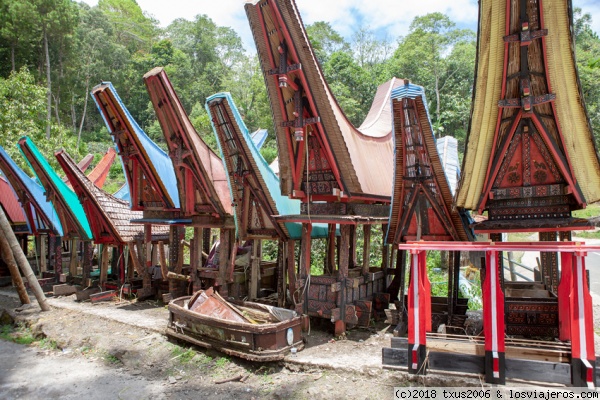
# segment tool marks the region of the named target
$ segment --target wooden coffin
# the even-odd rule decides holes
[[[276,314],[285,315],[282,322],[257,323],[229,320],[215,316],[210,316],[193,311],[188,308],[198,294],[192,296],[185,296],[172,300],[168,306],[170,314],[167,330],[167,335],[202,347],[215,349],[226,354],[250,360],[263,362],[281,360],[294,348],[298,351],[302,350],[304,346],[301,329],[302,317],[290,310],[272,307]],[[243,311],[247,310],[252,316],[252,310],[264,313],[266,305],[250,302],[237,302],[233,304]],[[224,312],[212,312],[213,315],[224,315]]]

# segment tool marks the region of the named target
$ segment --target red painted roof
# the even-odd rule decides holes
[[[23,210],[12,188],[8,182],[5,178],[0,176],[0,202],[8,218],[12,224],[26,224],[26,219]]]
[[[90,173],[87,177],[93,184],[99,188],[102,188],[108,176],[110,168],[116,157],[116,150],[111,146],[107,151],[103,157]]]

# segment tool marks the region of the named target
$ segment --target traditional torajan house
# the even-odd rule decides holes
[[[233,274],[235,254],[237,247],[234,235],[234,226],[231,197],[223,164],[219,156],[203,141],[194,128],[163,68],[155,68],[144,75],[144,81],[168,146],[170,159],[174,167],[175,183],[179,190],[180,216],[188,220],[185,225],[194,227],[194,236],[190,242],[191,275],[194,279],[195,288],[199,290],[202,279],[208,285],[215,285],[223,296],[228,295],[231,288],[233,297],[239,297],[238,290],[234,290]],[[219,228],[219,268],[204,268],[202,254],[209,254],[211,247],[211,228]],[[181,273],[182,259],[174,272]]]
[[[566,1],[507,0],[503,2],[482,0],[480,6],[475,88],[463,170],[456,198],[458,208],[487,213],[488,219],[474,224],[475,232],[490,233],[492,243],[444,242],[410,242],[398,248],[410,250],[417,265],[427,250],[485,251],[486,255],[482,272],[483,340],[474,354],[472,345],[444,342],[444,352],[427,348],[428,367],[466,373],[484,374],[487,383],[503,383],[509,377],[573,384],[577,386],[594,386],[596,362],[591,301],[585,271],[585,246],[566,241],[556,242],[558,232],[561,240],[570,240],[570,230],[590,228],[588,221],[572,217],[571,212],[600,199],[600,169],[578,81],[573,50],[571,3]],[[502,265],[502,251],[540,251],[542,255],[541,282],[525,283],[505,281]],[[422,373],[423,348],[431,341],[425,334],[428,316],[426,305],[415,302],[409,320],[409,340],[397,346],[404,349],[405,361],[414,372]],[[541,241],[530,243],[499,243],[504,232],[539,232]],[[512,339],[506,335],[553,337],[553,341],[532,343]],[[424,288],[411,292],[419,303]],[[561,267],[559,276],[558,259],[560,254]],[[450,357],[446,349],[455,350]]]
[[[100,245],[98,252],[100,256],[99,261],[100,268],[99,283],[103,290],[107,288],[109,252],[111,247],[117,250],[112,254],[112,273],[117,277],[116,284],[109,284],[108,288],[117,289],[126,281],[125,270],[125,248],[131,243],[142,242],[144,238],[144,225],[131,224],[129,220],[142,218],[142,211],[131,211],[128,202],[117,198],[97,187],[92,180],[80,171],[73,160],[65,151],[62,150],[54,154],[69,180],[82,205],[90,223],[90,227],[94,238],[94,243]],[[168,242],[168,228],[163,226],[154,226],[152,230],[152,243]],[[140,279],[149,282],[152,278],[149,271],[145,268],[141,268],[137,271]],[[144,265],[140,260],[133,260],[133,267]],[[132,277],[134,268],[129,269]],[[133,253],[129,251],[130,256],[135,257]]]
[[[95,87],[92,92],[93,97],[101,114],[114,141],[121,159],[129,189],[130,208],[135,211],[142,211],[143,218],[131,220],[132,223],[143,224],[145,228],[144,249],[138,248],[137,254],[145,254],[145,260],[143,264],[147,268],[152,266],[153,253],[151,233],[152,225],[166,225],[170,226],[169,241],[169,265],[174,269],[182,259],[183,253],[180,249],[184,234],[183,226],[191,222],[190,218],[181,218],[180,207],[180,201],[176,178],[172,162],[168,155],[150,139],[131,116],[110,82],[105,82]],[[145,282],[145,292],[150,292],[150,286]]]
[[[395,159],[395,173],[390,216],[386,242],[396,244],[411,241],[461,241],[474,240],[470,230],[468,216],[460,214],[452,205],[453,198],[451,188],[441,161],[428,112],[424,88],[410,83],[404,79],[404,84],[392,90],[391,97],[394,125]],[[460,327],[464,321],[467,303],[466,298],[459,301],[458,292],[460,257],[459,252],[449,252],[447,261],[448,283],[448,297],[431,298],[429,290],[425,290],[425,303],[431,304],[433,323],[429,320],[435,330],[441,323]],[[394,278],[389,288],[392,298],[397,298],[399,292],[399,313],[404,311],[404,282],[406,263],[406,250],[400,250]],[[420,276],[421,282],[412,281],[408,291],[415,290],[417,283],[430,288],[425,263],[417,264],[411,263],[411,277]],[[446,149],[444,153],[449,164],[458,165],[458,153],[453,159]],[[409,313],[413,304],[413,297],[408,296]],[[451,167],[449,173],[456,178],[457,170]],[[414,273],[414,268],[418,268],[418,274]]]
[[[370,319],[373,295],[384,291],[384,274],[381,270],[370,272],[369,257],[371,224],[387,224],[392,187],[393,163],[392,123],[389,101],[390,90],[402,83],[394,79],[380,86],[368,116],[359,128],[355,128],[347,119],[328,87],[307,36],[294,1],[284,0],[252,1],[245,6],[256,45],[267,88],[277,137],[280,185],[282,194],[302,201],[301,214],[280,217],[283,222],[299,222],[303,224],[299,285],[309,287],[298,309],[305,313],[334,320],[338,334],[345,331],[345,323],[367,324]],[[316,222],[330,223],[330,238],[328,250],[328,267],[333,267],[336,247],[333,237],[336,224],[340,224],[339,270],[330,276],[310,277],[311,225]],[[359,224],[364,226],[365,246],[363,263],[356,262],[356,228]],[[322,295],[321,286],[336,288],[335,299]],[[388,252],[384,251],[384,268],[387,267]]]
[[[5,177],[0,175],[0,207],[2,207],[17,238],[21,238],[20,242],[23,243],[23,236],[26,236],[32,233],[23,209],[19,203],[18,197]]]
[[[245,125],[229,93],[219,93],[208,98],[206,105],[225,167],[234,207],[237,240],[252,240],[250,299],[257,298],[260,287],[259,282],[265,274],[274,272],[279,306],[285,305],[288,278],[290,283],[290,292],[294,301],[299,297],[296,291],[296,272],[294,256],[295,241],[301,238],[301,224],[278,221],[274,217],[278,215],[297,215],[300,211],[300,201],[280,194],[279,180],[260,153],[257,145]],[[261,252],[261,239],[274,239],[279,241],[276,268],[260,268]],[[312,229],[312,238],[327,237],[328,230],[326,225],[318,224]]]
[[[77,259],[77,241],[83,241],[82,276],[85,284],[90,277],[93,253],[93,237],[87,217],[77,196],[57,174],[40,152],[29,137],[23,137],[18,142],[20,150],[34,172],[40,183],[44,187],[46,198],[51,201],[55,209],[63,229],[63,237],[68,240],[72,240],[71,251],[71,260],[69,270],[71,277],[74,278],[78,275],[77,270],[78,266]]]
[[[59,218],[53,206],[46,198],[44,189],[15,163],[0,145],[0,169],[6,177],[20,204],[22,210],[27,219],[29,228],[36,239],[36,251],[38,258],[38,268],[40,273],[44,273],[48,269],[53,270],[55,274],[54,279],[58,280],[59,276],[62,272],[62,252],[61,247],[63,232]]]

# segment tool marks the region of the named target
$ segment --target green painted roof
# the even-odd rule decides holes
[[[50,165],[30,138],[26,136],[20,140],[26,139],[22,145],[26,146],[33,156],[36,162],[44,172],[45,177],[41,177],[37,174],[36,170],[32,167],[38,179],[44,187],[49,182],[53,187],[55,193],[63,198],[66,211],[73,215],[73,220],[79,224],[79,231],[85,233],[88,237],[81,237],[80,240],[93,240],[93,237],[88,220],[82,205],[74,191],[67,186]],[[31,162],[24,156],[22,148],[20,150],[31,167]],[[58,205],[54,203],[55,209]]]

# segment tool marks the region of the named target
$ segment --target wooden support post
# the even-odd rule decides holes
[[[336,243],[336,224],[328,224],[328,235],[327,244],[326,265],[327,273],[332,274],[335,269]]]
[[[297,290],[297,271],[295,259],[295,245],[296,241],[292,239],[287,241],[286,250],[286,260],[287,272],[289,283],[289,289],[292,302],[294,306],[301,300],[296,298]]]
[[[161,269],[162,280],[165,281],[167,280],[168,269],[166,259],[164,242],[160,241],[158,243],[158,254],[159,262]]]
[[[355,225],[349,225],[349,230],[350,234],[349,239],[349,266],[348,264],[349,269],[353,269],[358,265],[357,258],[357,229]]]
[[[192,278],[193,285],[193,289],[192,289],[194,293],[201,289],[201,282],[198,273],[198,269],[202,267],[203,263],[202,260],[203,236],[203,229],[195,227],[194,230],[194,245],[190,248],[191,258],[190,274]]]
[[[34,293],[42,311],[49,311],[50,309],[47,303],[46,298],[21,247],[20,248],[19,243],[2,208],[0,206],[0,241],[4,240],[5,242],[4,246],[8,246],[23,274],[28,281],[30,287]]]
[[[499,253],[496,251],[486,251],[486,273],[482,283],[483,317],[483,328],[485,340],[485,380],[487,383],[504,384],[506,375],[505,366],[505,348],[504,295],[500,285],[500,270]]]
[[[90,278],[91,274],[92,265],[93,257],[93,246],[91,241],[87,240],[83,242],[83,277],[84,281]]]
[[[278,240],[277,267],[277,281],[278,307],[286,308],[287,277],[286,258],[286,251],[287,249],[286,242],[282,240]]]
[[[366,275],[369,271],[370,265],[369,266],[370,261],[371,235],[371,225],[365,224],[363,227],[364,231],[363,254],[362,273]]]
[[[39,254],[40,266],[40,273],[46,272],[47,270],[47,243],[46,241],[48,236],[46,235],[39,235],[36,237],[36,241],[40,240],[39,241],[39,246],[37,249]]]
[[[540,252],[541,274],[542,282],[549,282],[549,287],[545,288],[556,294],[557,293],[558,279],[558,258],[556,252]],[[539,232],[539,240],[548,242],[549,241],[553,242],[557,240],[557,232]]]
[[[152,224],[144,224],[144,237],[145,259],[145,266],[147,271],[151,270],[152,264]]]
[[[232,243],[232,235],[230,229],[220,229],[220,235],[218,252],[219,268],[219,278],[216,284],[219,288],[219,294],[224,297],[228,294],[227,282],[229,262],[232,255],[232,247],[235,252],[235,243]],[[233,253],[233,257],[235,257],[235,253]]]
[[[8,267],[10,273],[14,284],[17,290],[21,304],[30,304],[30,300],[25,287],[15,259],[12,251],[8,242],[4,237],[0,237],[0,254],[6,263]]]
[[[424,279],[426,276],[426,251],[415,251],[411,253],[411,277],[408,292],[408,365],[409,373],[423,375],[427,373],[425,360],[426,356],[427,306],[427,293],[425,292]]]
[[[202,250],[205,254],[209,254],[210,253],[211,245],[211,228],[203,228],[202,231],[203,238],[202,241]]]
[[[311,244],[312,224],[308,223],[302,223],[302,230],[300,254],[300,263],[299,267],[300,271],[300,277],[305,287],[297,289],[305,295],[300,300],[302,304],[302,313],[308,314],[308,291],[306,287],[308,283],[308,276],[310,275],[311,261]]]
[[[54,236],[49,238],[52,241],[52,245],[50,255],[54,254],[53,260],[54,262],[54,270],[57,283],[58,282],[62,273],[62,237],[58,236]]]
[[[570,325],[571,331],[571,362],[572,382],[573,386],[579,387],[596,388],[596,373],[595,375],[596,360],[594,340],[594,333],[592,303],[585,267],[585,253],[578,252],[573,254],[572,269],[573,267],[570,301],[571,321]]]
[[[557,299],[558,303],[558,308],[559,340],[564,341],[571,340],[571,303],[570,298],[573,284],[573,280],[572,276],[573,272],[573,264],[574,258],[572,253],[563,253],[561,255],[561,278],[558,287]]]
[[[143,248],[141,240],[138,240],[137,243],[133,242],[130,242],[129,245],[130,254],[133,265],[133,267],[138,274],[138,276],[142,278],[145,295],[147,295],[151,288],[151,283],[150,276],[147,269],[143,266],[142,261],[142,248]]]
[[[77,276],[78,262],[78,240],[79,239],[75,238],[71,240],[71,250],[69,266],[69,272],[72,277]]]
[[[344,334],[346,330],[346,294],[347,290],[346,285],[346,280],[348,276],[349,265],[350,263],[352,247],[353,226],[344,224],[340,226],[340,242],[339,265],[338,282],[341,282],[340,289],[337,293],[337,297],[336,306],[339,310],[339,320],[334,321],[335,325],[334,329],[336,337],[337,336]],[[354,251],[356,248],[354,245]]]
[[[260,269],[261,247],[261,241],[255,238],[252,242],[251,256],[250,259],[251,270],[250,285],[250,289],[249,298],[252,300],[257,299],[260,287]]]
[[[101,249],[100,271],[99,280],[99,284],[103,291],[105,289],[105,285],[107,281],[109,257],[110,246],[105,244],[104,245],[100,245]]]

